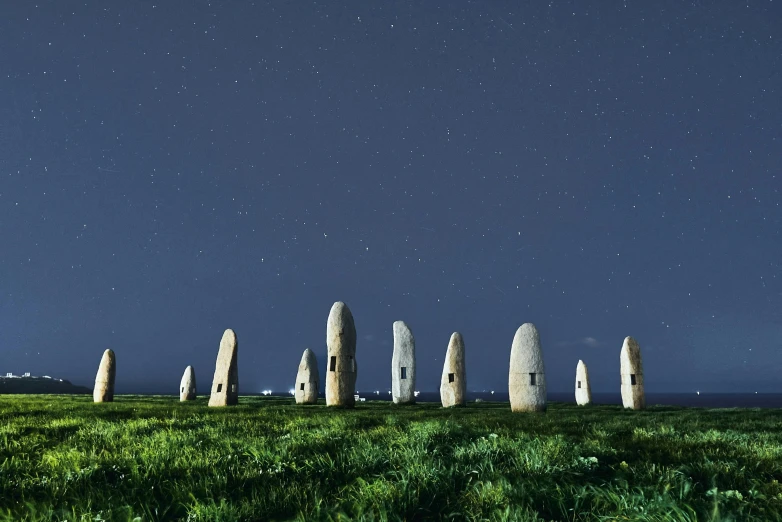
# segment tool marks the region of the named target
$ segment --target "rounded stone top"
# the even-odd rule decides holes
[[[408,325],[403,321],[400,320],[393,323],[393,332],[395,336],[400,337],[412,337],[412,333]]]
[[[624,340],[620,354],[620,371],[623,373],[642,373],[642,366],[640,346],[636,340],[631,336],[627,336]]]
[[[531,372],[545,374],[539,332],[533,323],[525,323],[518,328],[514,337],[511,350],[510,367],[511,371],[524,373]]]
[[[236,342],[236,335],[234,331],[230,328],[225,330],[222,339],[224,341],[234,343]]]
[[[338,301],[332,305],[327,322],[327,343],[328,353],[332,355],[336,355],[344,350],[349,354],[355,354],[356,344],[356,334],[354,320],[351,311],[344,302]]]
[[[317,366],[317,362],[316,357],[314,353],[311,349],[307,348],[303,352],[300,364],[300,368],[303,369],[315,367]]]
[[[106,349],[104,352],[104,356],[113,357],[111,358],[115,357],[115,354],[113,350],[111,349]]]

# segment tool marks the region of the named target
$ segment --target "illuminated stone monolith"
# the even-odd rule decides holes
[[[588,371],[586,364],[581,360],[579,360],[577,366],[575,385],[575,397],[578,405],[585,405],[591,403],[591,390]]]
[[[95,403],[108,402],[112,402],[114,395],[114,389],[116,369],[116,362],[115,353],[110,349],[106,349],[103,354],[96,377],[93,393],[93,398]]]
[[[624,407],[637,410],[645,408],[644,379],[641,356],[640,347],[636,340],[629,336],[624,339],[620,355],[620,370],[622,402]]]
[[[415,404],[415,380],[416,376],[415,347],[415,339],[409,327],[402,321],[395,321],[393,325],[394,342],[392,360],[392,399],[395,404]]]
[[[187,366],[182,377],[180,384],[180,401],[185,401],[194,400],[196,397],[196,379],[193,366]]]
[[[313,351],[308,348],[304,350],[299,366],[295,383],[295,400],[296,404],[317,404],[319,385],[319,375],[316,357]]]
[[[330,311],[327,323],[327,345],[328,355],[325,386],[327,406],[353,407],[355,403],[355,385],[357,376],[356,349],[356,331],[352,314],[346,304],[342,302],[335,302]]]
[[[441,379],[440,390],[441,402],[443,407],[465,406],[466,402],[466,381],[465,358],[465,347],[462,335],[458,332],[454,332],[451,336],[447,350]]]
[[[226,329],[222,337],[216,362],[210,397],[208,405],[216,407],[225,406],[229,406],[238,404],[238,342],[235,333],[232,329]]]
[[[534,324],[530,323],[525,323],[517,329],[512,344],[509,369],[509,394],[512,412],[542,412],[546,410],[547,402],[545,373],[539,333]]]

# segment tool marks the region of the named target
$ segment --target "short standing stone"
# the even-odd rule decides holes
[[[461,334],[455,331],[451,336],[447,350],[441,379],[440,390],[441,402],[443,407],[465,406],[466,402],[466,381],[465,358],[465,345]]]
[[[509,394],[512,412],[541,412],[546,410],[547,404],[547,399],[545,373],[539,333],[534,324],[530,323],[525,323],[517,329],[512,344],[509,369]]]
[[[591,403],[591,390],[588,371],[586,364],[581,360],[579,360],[577,366],[575,386],[575,397],[578,405],[585,405]]]
[[[402,321],[395,321],[393,325],[394,342],[392,360],[392,394],[393,402],[397,404],[415,404],[415,379],[416,375],[415,348],[415,340],[409,327]]]
[[[187,366],[180,382],[180,401],[185,401],[194,400],[196,397],[196,379],[193,366]]]
[[[95,403],[106,402],[112,402],[114,395],[114,389],[116,369],[116,364],[115,353],[110,349],[106,349],[102,357],[96,377],[93,393],[93,398]]]
[[[220,346],[216,362],[210,397],[208,405],[217,407],[234,405],[238,404],[238,342],[235,333],[232,329],[226,329],[220,342]]]
[[[346,304],[342,302],[335,302],[330,311],[327,323],[327,345],[328,355],[325,386],[327,406],[334,406],[353,407],[355,403],[355,386],[357,375],[356,350],[356,331],[352,314]]]
[[[316,357],[313,351],[308,348],[304,350],[298,369],[295,385],[295,400],[296,404],[317,404],[319,385],[319,375]]]
[[[620,367],[621,389],[622,400],[624,408],[639,409],[643,409],[645,405],[644,379],[641,356],[640,347],[634,338],[628,336],[624,340],[620,355]]]

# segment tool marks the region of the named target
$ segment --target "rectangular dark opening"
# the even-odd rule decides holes
[[[579,388],[580,390],[581,386],[581,381],[577,381],[577,388]]]
[[[181,391],[180,393],[184,393],[184,386],[183,388],[182,386]]]
[[[301,383],[300,386],[300,390],[302,390],[302,392],[305,388],[305,383]]]
[[[222,390],[222,384],[218,384],[217,389],[217,393],[220,393]]]
[[[401,379],[406,379],[407,377],[407,371],[406,367],[401,367]]]
[[[631,385],[636,385],[636,375],[634,374],[630,374],[630,377]]]
[[[530,378],[530,385],[536,385],[536,373],[531,373],[529,374]]]
[[[449,383],[453,383],[455,379],[455,374],[453,373],[449,373],[448,376],[448,381]]]
[[[335,371],[336,369],[336,356],[331,356],[330,361],[330,366],[329,370],[331,371]]]

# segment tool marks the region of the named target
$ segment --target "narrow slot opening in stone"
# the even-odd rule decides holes
[[[455,374],[453,373],[449,373],[448,376],[448,381],[449,383],[453,383],[455,379]]]
[[[180,394],[181,393],[185,392],[184,391],[184,386],[183,388],[182,386]]]
[[[636,385],[636,375],[634,374],[630,374],[630,377],[631,385]]]
[[[218,384],[217,389],[217,393],[220,393],[222,390],[222,384]]]
[[[329,368],[332,372],[336,370],[336,356],[331,356],[330,361],[330,368]]]
[[[577,384],[577,388],[579,388],[580,390],[581,386],[581,381],[578,381]]]
[[[302,392],[305,388],[305,383],[301,383],[300,386],[300,390],[302,390]]]
[[[530,373],[530,385],[536,385],[536,374],[534,373]]]
[[[406,379],[407,377],[407,368],[405,367],[401,367],[401,379]]]

